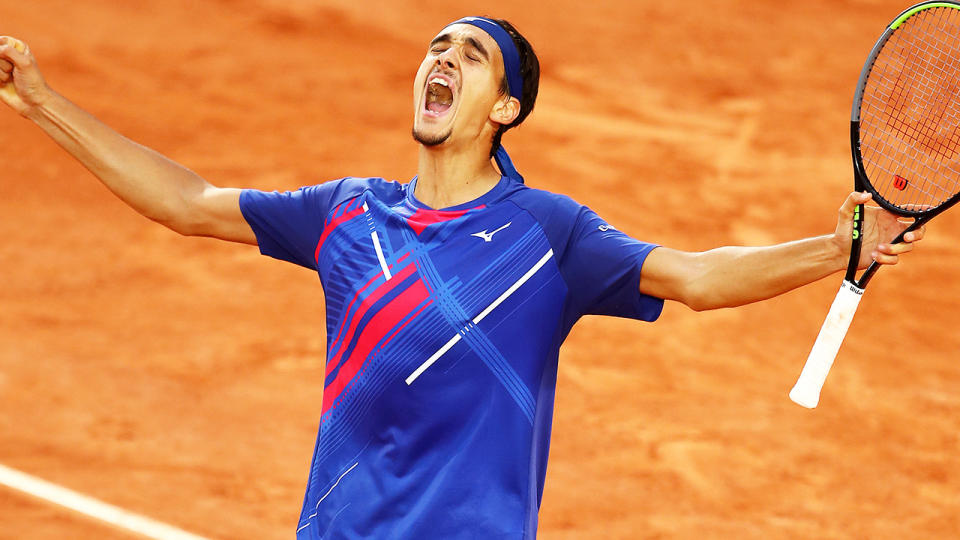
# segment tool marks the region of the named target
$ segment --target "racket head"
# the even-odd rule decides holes
[[[925,221],[955,204],[960,197],[960,1],[927,1],[908,8],[887,27],[872,49],[858,81],[851,114],[851,146],[854,166],[856,189],[869,191],[878,205],[896,214]]]

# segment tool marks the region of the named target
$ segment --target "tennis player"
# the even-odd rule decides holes
[[[766,247],[724,247],[700,253],[683,252],[632,239],[571,198],[527,187],[500,143],[503,132],[521,123],[532,112],[538,89],[539,63],[529,43],[505,20],[468,17],[445,26],[430,42],[413,84],[413,136],[419,144],[418,175],[406,183],[374,178],[345,178],[284,193],[214,187],[194,173],[151,150],[126,139],[48,87],[29,49],[19,52],[10,38],[0,48],[0,82],[8,85],[2,99],[41,128],[135,210],[177,232],[257,245],[264,254],[317,271],[326,296],[327,357],[320,426],[297,531],[297,538],[534,539],[546,470],[559,348],[576,320],[589,313],[655,321],[667,299],[701,310],[737,306],[775,296],[846,268],[853,209],[870,197],[852,192],[841,206],[837,229],[828,235]],[[873,259],[893,265],[924,233],[910,232],[902,245],[887,244],[904,227],[890,214],[874,209],[867,217],[863,264]]]

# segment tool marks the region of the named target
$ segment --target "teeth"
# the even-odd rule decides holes
[[[437,84],[441,85],[445,87],[449,87],[447,82],[445,80],[438,77],[435,77],[429,81],[429,84]]]

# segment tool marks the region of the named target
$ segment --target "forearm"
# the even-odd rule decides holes
[[[738,306],[770,298],[815,281],[844,268],[846,257],[831,234],[765,247],[723,247],[700,253],[692,254],[690,274],[686,302],[690,307],[699,310]]]
[[[51,92],[50,97],[40,106],[31,111],[28,117],[40,127],[58,144],[76,158],[115,194],[142,215],[178,231],[185,219],[189,208],[188,200],[202,192],[209,184],[193,172],[152,150],[126,138],[59,94]]]
[[[870,194],[854,192],[849,194],[839,211],[837,228],[833,234],[764,247],[724,247],[698,253],[680,251],[663,247],[652,250],[641,267],[640,292],[660,298],[679,301],[698,311],[726,307],[733,307],[770,298],[815,281],[847,267],[849,259],[854,215],[857,208],[870,200]],[[913,244],[923,238],[923,228],[905,234],[900,244],[889,243],[908,227],[895,216],[876,207],[864,206],[865,217],[858,269],[866,268],[870,263],[896,264],[900,255],[912,250]]]

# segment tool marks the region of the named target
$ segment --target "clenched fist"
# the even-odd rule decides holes
[[[20,40],[7,36],[0,36],[0,99],[22,115],[27,116],[30,111],[39,106],[50,96],[51,92],[38,68],[35,60],[28,46]]]

